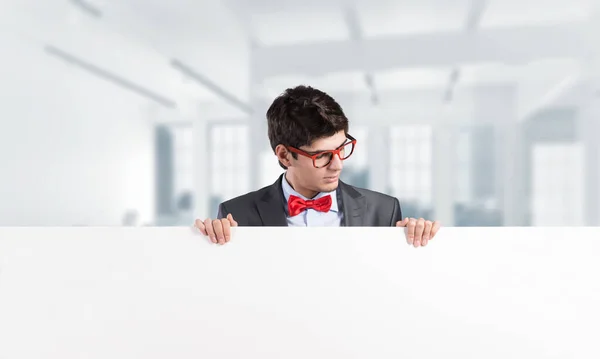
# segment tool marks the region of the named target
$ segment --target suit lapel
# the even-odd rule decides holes
[[[257,209],[263,226],[287,226],[287,221],[285,209],[285,202],[281,182],[282,178],[281,175],[276,182],[267,188],[265,192],[257,202]]]
[[[344,217],[342,225],[347,227],[354,226],[364,226],[364,215],[367,209],[366,198],[352,187],[340,181],[340,185],[338,188],[338,198],[341,198]]]

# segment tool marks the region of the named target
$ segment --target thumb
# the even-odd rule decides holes
[[[397,227],[404,227],[408,224],[409,220],[409,218],[407,217],[402,220],[403,221],[398,221],[396,224]]]
[[[194,227],[198,229],[202,234],[206,236],[207,235],[206,228],[202,220],[198,219],[196,219],[194,225]]]
[[[238,223],[234,220],[232,215],[228,213],[227,218],[232,226],[238,226]]]

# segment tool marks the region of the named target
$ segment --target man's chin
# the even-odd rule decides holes
[[[339,185],[339,180],[334,180],[336,181],[327,181],[323,186],[322,185],[321,192],[330,192],[336,190]]]

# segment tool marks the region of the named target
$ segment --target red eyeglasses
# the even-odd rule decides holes
[[[357,140],[348,134],[347,139],[351,142],[346,142],[341,146],[334,150],[323,151],[315,153],[309,153],[301,150],[294,147],[289,146],[285,147],[290,151],[306,157],[311,158],[313,162],[313,166],[316,168],[321,168],[325,167],[329,165],[333,159],[334,155],[337,155],[341,160],[345,160],[351,156],[353,152],[356,145]]]

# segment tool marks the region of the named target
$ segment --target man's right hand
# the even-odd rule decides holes
[[[230,228],[238,226],[238,224],[233,218],[231,214],[228,214],[226,218],[213,220],[209,218],[203,221],[200,219],[195,219],[195,227],[199,229],[202,234],[209,237],[212,243],[224,244],[229,242],[231,239],[231,233]]]

